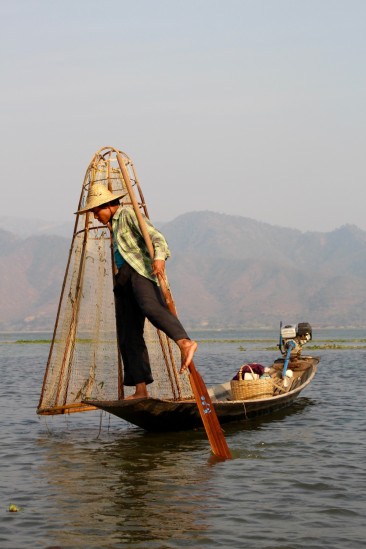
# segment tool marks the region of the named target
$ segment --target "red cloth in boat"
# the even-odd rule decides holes
[[[233,380],[239,380],[239,374],[241,369],[242,373],[242,377],[243,377],[245,373],[251,373],[251,371],[254,371],[252,372],[261,376],[264,374],[265,368],[263,365],[256,363],[249,363],[242,366],[233,378]]]

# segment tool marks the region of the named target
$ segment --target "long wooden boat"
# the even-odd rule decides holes
[[[315,376],[320,358],[307,356],[299,356],[289,360],[288,369],[293,372],[293,378],[282,378],[282,375],[285,359],[281,358],[275,361],[269,371],[274,383],[273,395],[266,398],[254,398],[243,400],[232,400],[231,381],[213,386],[208,390],[218,418],[221,425],[233,422],[246,422],[258,417],[273,413],[290,406],[299,395],[311,382]],[[202,421],[196,403],[193,399],[181,400],[175,400],[155,398],[147,398],[143,399],[132,399],[105,401],[89,400],[84,403],[94,406],[148,431],[176,431],[189,430],[202,427]]]

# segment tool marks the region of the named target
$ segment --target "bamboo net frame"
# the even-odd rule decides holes
[[[87,213],[83,215],[77,214],[56,318],[52,341],[43,382],[37,413],[43,415],[61,414],[96,409],[86,404],[87,400],[118,400],[131,393],[133,389],[123,385],[123,363],[118,349],[113,288],[113,276],[116,269],[114,264],[112,236],[109,229],[95,220],[93,214]],[[179,400],[192,398],[192,392],[188,378],[178,374],[180,363],[180,353],[175,343],[145,320],[144,335],[149,354],[154,381],[149,387],[149,393],[152,397]],[[126,190],[122,174],[117,159],[117,154],[122,155],[141,212],[149,218],[144,198],[132,160],[124,153],[112,147],[104,147],[95,153],[86,171],[77,210],[84,206],[89,189],[95,183],[103,183],[113,193],[117,194]],[[130,204],[128,196],[123,199],[123,205],[129,208]]]

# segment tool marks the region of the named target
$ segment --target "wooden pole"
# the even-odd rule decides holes
[[[227,444],[213,405],[205,384],[202,378],[196,369],[193,360],[188,367],[190,383],[212,450],[215,455],[223,459],[231,459],[232,456]],[[146,224],[141,212],[134,192],[131,184],[129,175],[121,154],[118,150],[116,153],[118,163],[139,224],[140,229],[152,261],[154,258],[154,251],[150,236],[148,232]],[[169,310],[177,317],[177,314],[172,297],[164,276],[159,276],[159,282]]]

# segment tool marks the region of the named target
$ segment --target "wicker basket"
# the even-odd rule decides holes
[[[231,391],[233,400],[238,400],[259,399],[271,397],[273,394],[274,386],[272,378],[270,377],[254,379],[254,373],[251,367],[248,365],[243,365],[240,369],[238,375],[238,380],[231,380]],[[253,378],[252,380],[243,380],[243,370],[245,366],[250,368]]]

